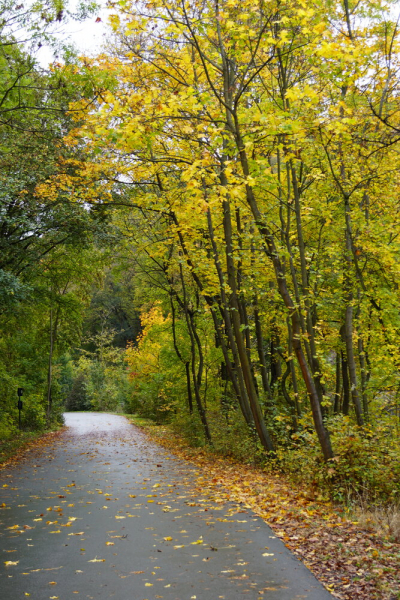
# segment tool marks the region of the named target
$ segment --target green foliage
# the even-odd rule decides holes
[[[382,501],[398,503],[400,499],[400,445],[398,435],[393,433],[389,421],[373,428],[362,429],[354,425],[348,417],[338,416],[328,420],[328,425],[336,450],[335,458],[327,463],[321,461],[316,437],[309,427],[292,436],[293,446],[278,451],[278,464],[296,480],[308,483],[310,487],[339,501],[356,501],[362,497],[371,502],[378,502]]]
[[[91,409],[91,404],[87,392],[87,381],[84,373],[80,372],[75,378],[72,382],[71,390],[66,397],[65,404],[65,409],[68,411],[85,411]]]
[[[41,431],[45,429],[47,424],[46,415],[46,408],[42,397],[38,394],[30,394],[24,402],[22,413],[22,427],[24,430],[35,431]],[[53,422],[57,420],[54,418]]]

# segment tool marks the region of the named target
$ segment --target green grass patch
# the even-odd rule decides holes
[[[142,417],[136,414],[116,413],[122,416],[124,416],[129,419],[131,423],[139,427],[146,428],[151,428],[153,429],[159,427],[155,422],[150,419]]]

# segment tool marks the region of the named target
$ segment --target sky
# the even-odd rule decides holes
[[[80,22],[72,21],[66,23],[62,22],[59,27],[56,34],[57,39],[67,43],[71,43],[78,49],[80,53],[88,55],[95,55],[100,51],[107,29],[107,23],[109,11],[104,8],[100,8],[97,12],[84,21]],[[43,67],[47,67],[49,63],[54,62],[54,56],[52,50],[44,46],[37,52],[37,57],[40,63]],[[70,10],[74,10],[75,5],[77,4],[77,0],[71,0],[68,4]]]

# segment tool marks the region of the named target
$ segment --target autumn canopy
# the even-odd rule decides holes
[[[380,1],[181,0],[123,1],[112,3],[112,36],[104,52],[96,58],[62,66],[62,78],[90,77],[90,91],[69,103],[70,128],[63,140],[65,148],[58,171],[37,186],[37,194],[47,202],[63,193],[79,205],[110,212],[117,232],[110,259],[120,272],[129,272],[135,288],[134,304],[142,314],[142,332],[125,351],[131,380],[126,409],[160,421],[172,421],[194,443],[205,443],[226,452],[268,456],[293,471],[323,469],[325,481],[341,482],[348,477],[391,495],[399,484],[396,435],[399,425],[400,356],[399,351],[400,218],[399,203],[399,35],[392,3]],[[390,463],[393,480],[386,488],[381,479],[381,465]]]

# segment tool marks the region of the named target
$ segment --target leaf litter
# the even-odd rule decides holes
[[[306,487],[294,486],[284,475],[266,472],[260,468],[239,463],[226,457],[219,457],[204,450],[190,448],[181,437],[164,427],[142,426],[142,430],[151,438],[175,455],[194,464],[197,469],[197,486],[192,494],[202,496],[206,493],[211,501],[223,503],[229,501],[241,504],[243,513],[250,509],[265,521],[295,556],[304,563],[333,596],[341,600],[400,600],[400,543],[351,518],[345,508],[323,499],[317,498]],[[267,558],[273,555],[267,552],[262,555]],[[232,514],[238,512],[237,507],[232,509]]]

